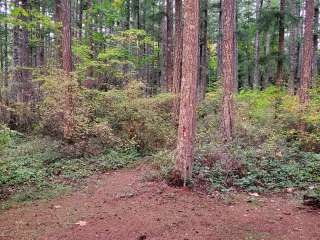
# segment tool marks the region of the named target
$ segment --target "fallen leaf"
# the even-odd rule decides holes
[[[259,194],[257,193],[249,193],[250,196],[259,197]]]
[[[78,221],[78,222],[74,224],[81,226],[86,226],[87,224],[87,222],[85,221]]]

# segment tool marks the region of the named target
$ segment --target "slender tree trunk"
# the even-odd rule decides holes
[[[78,36],[81,43],[82,39],[82,35],[83,29],[82,31],[83,25],[83,12],[84,4],[84,0],[79,0],[79,13],[78,28],[79,32]]]
[[[184,185],[186,185],[186,180],[192,177],[193,152],[196,124],[196,89],[198,70],[199,32],[199,0],[184,0],[184,16],[183,45],[182,75],[181,88],[181,94],[180,109],[176,160],[176,169],[184,181]]]
[[[174,62],[174,49],[173,28],[173,0],[167,0],[166,3],[167,27],[167,36],[166,42],[167,40],[166,49],[166,75],[167,91],[172,92],[173,92],[173,82]]]
[[[73,133],[73,112],[72,92],[72,87],[69,81],[70,76],[69,76],[73,69],[72,59],[71,42],[72,37],[71,30],[71,15],[70,0],[62,0],[62,8],[63,12],[62,16],[63,30],[62,38],[63,58],[63,69],[66,75],[66,80],[67,80],[64,99],[64,138],[67,140],[71,140]]]
[[[131,13],[130,6],[131,8],[130,0],[126,0],[126,6],[125,4],[126,10],[126,18],[125,25],[125,29],[128,30],[130,29],[130,23]]]
[[[318,74],[318,40],[319,22],[319,9],[318,0],[315,0],[316,5],[315,3],[314,24],[314,30],[313,45],[314,49],[313,54],[312,75],[312,87],[316,87],[317,80]]]
[[[272,68],[270,62],[270,58],[271,40],[271,34],[270,29],[268,29],[265,36],[265,55],[267,60],[266,67],[266,71],[265,75],[263,79],[264,79],[262,86],[263,90],[264,89],[270,85],[272,78]],[[269,11],[270,9],[271,11],[271,0],[267,0],[266,4]]]
[[[13,102],[20,102],[27,103],[32,101],[33,95],[33,88],[31,80],[31,73],[29,69],[31,66],[31,54],[29,42],[29,31],[22,26],[16,25],[13,30],[13,61],[14,67],[12,80],[10,83],[9,89],[10,100]],[[19,7],[27,11],[29,0],[19,0],[14,1],[15,7]],[[23,15],[19,15],[18,19],[24,22],[27,22],[27,17]]]
[[[294,95],[295,91],[295,85],[297,74],[298,54],[297,34],[298,32],[297,24],[293,23],[290,27],[290,42],[289,46],[290,58],[290,74],[288,84],[288,92],[290,95]],[[290,12],[293,17],[297,17],[297,4],[296,0],[290,0]]]
[[[199,38],[200,45],[200,49],[199,70],[199,74],[198,81],[197,94],[198,102],[201,102],[205,97],[206,89],[208,81],[208,21],[207,23],[208,17],[208,0],[200,0],[200,8],[201,12],[200,21],[200,40]]]
[[[305,3],[306,3],[305,7],[306,11],[305,26],[304,31],[303,54],[302,69],[301,76],[300,93],[299,91],[300,103],[303,111],[306,108],[309,102],[309,96],[308,92],[311,84],[312,76],[312,71],[313,49],[313,40],[314,6],[314,0],[306,0]]]
[[[234,73],[233,86],[233,90],[234,92],[238,92],[238,46],[237,35],[237,31],[238,25],[237,27],[238,21],[238,1],[235,1],[234,4],[234,28],[233,35],[234,46],[233,57]]]
[[[222,55],[223,71],[222,70],[223,77],[223,88],[224,92],[223,97],[223,124],[224,136],[227,142],[232,139],[233,121],[233,96],[235,69],[234,60],[233,62],[235,47],[234,38],[235,20],[234,22],[235,14],[235,4],[233,0],[223,0],[223,37]]]
[[[167,73],[166,75],[167,65],[167,50],[166,52],[167,46],[167,19],[166,15],[162,15],[161,22],[161,58],[160,67],[161,71],[160,82],[160,86],[161,92],[163,92],[167,91],[167,83],[166,79]],[[166,0],[162,0],[162,4],[160,6],[160,11],[164,12],[166,3],[165,5]]]
[[[174,63],[173,84],[173,91],[176,96],[174,104],[173,114],[174,113],[176,119],[178,120],[179,112],[180,91],[181,87],[182,62],[183,46],[183,32],[182,11],[182,0],[175,0],[175,46]]]
[[[218,28],[218,41],[217,48],[218,46],[217,52],[218,64],[217,73],[218,79],[220,79],[222,74],[222,38],[223,34],[222,17],[222,4],[223,0],[220,0],[220,9],[219,13]]]
[[[283,65],[284,49],[284,45],[285,35],[284,37],[285,29],[284,24],[285,6],[285,0],[280,0],[280,6],[279,25],[279,39],[278,54],[277,71],[276,82],[276,86],[280,87],[282,85],[283,81]]]
[[[55,34],[56,50],[57,57],[56,55],[56,57],[57,61],[60,66],[57,67],[62,67],[62,30],[59,26],[59,30],[58,28]],[[62,21],[62,10],[63,12],[62,5],[62,0],[56,0],[55,3],[55,10],[54,19],[56,23],[61,23]]]
[[[261,88],[260,79],[259,62],[260,56],[260,35],[259,24],[260,12],[263,4],[263,0],[256,0],[256,26],[255,45],[255,64],[253,78],[253,86],[255,89],[259,89]]]

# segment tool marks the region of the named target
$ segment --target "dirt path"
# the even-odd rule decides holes
[[[248,196],[240,195],[228,205],[228,199],[223,200],[202,195],[183,189],[169,188],[165,183],[141,181],[146,169],[141,168],[133,170],[124,170],[90,178],[86,188],[70,195],[44,202],[36,202],[31,205],[8,210],[0,215],[0,240],[22,240],[27,239],[56,240],[73,240],[110,239],[114,240],[173,239],[202,239],[226,239],[230,240],[239,239],[256,240],[254,239],[291,240],[303,239],[308,240],[320,240],[320,211],[304,209],[292,200],[274,197],[270,198],[258,197],[254,200],[248,202]]]

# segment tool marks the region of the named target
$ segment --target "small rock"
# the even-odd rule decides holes
[[[74,224],[81,226],[86,226],[87,224],[87,222],[85,221],[78,221],[78,222]]]

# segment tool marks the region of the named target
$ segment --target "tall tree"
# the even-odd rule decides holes
[[[272,67],[269,60],[268,62],[267,60],[266,67],[266,74],[265,74],[262,88],[266,88],[271,82],[272,76]],[[270,59],[271,47],[271,32],[270,28],[268,28],[266,33],[265,40],[265,55],[266,59]],[[266,6],[269,12],[271,9],[271,0],[267,0],[266,2]]]
[[[181,95],[178,133],[176,159],[176,170],[179,172],[180,176],[184,181],[185,186],[187,179],[192,177],[193,152],[196,124],[196,89],[198,73],[198,58],[199,44],[198,40],[199,34],[199,0],[184,0],[184,15],[183,44],[182,76],[181,85]]]
[[[233,92],[234,86],[235,68],[234,59],[235,45],[234,38],[235,20],[234,22],[235,14],[235,2],[232,0],[223,0],[222,8],[223,15],[222,19],[223,25],[223,36],[222,55],[222,59],[223,91],[224,91],[223,98],[223,124],[224,136],[227,141],[229,141],[232,139],[233,121]]]
[[[72,107],[72,101],[71,84],[69,83],[70,73],[73,69],[72,59],[71,42],[72,37],[71,32],[71,15],[70,0],[62,0],[62,22],[63,26],[62,31],[62,41],[63,69],[66,75],[66,87],[64,95],[64,137],[66,140],[70,140],[72,136],[73,132],[73,121],[72,116],[73,118]]]
[[[208,0],[201,0],[200,3],[200,36],[199,40],[200,44],[200,52],[199,67],[198,88],[197,86],[198,94],[197,92],[198,97],[197,97],[199,102],[204,99],[208,80]]]
[[[305,0],[305,12],[306,10],[305,19],[304,37],[303,48],[303,57],[302,62],[301,79],[299,96],[300,98],[300,103],[303,109],[308,105],[309,101],[309,95],[308,93],[312,78],[312,71],[313,49],[313,40],[314,6],[314,0]]]
[[[22,102],[26,103],[31,101],[33,96],[33,88],[31,80],[31,73],[29,68],[31,67],[31,54],[29,42],[29,32],[25,25],[21,25],[28,21],[26,14],[22,14],[22,10],[17,17],[22,23],[14,25],[13,34],[13,62],[14,66],[12,78],[9,85],[9,97],[10,101],[15,102]],[[29,1],[27,0],[14,0],[14,7],[17,9],[21,9],[26,12],[28,11]]]
[[[312,74],[312,86],[316,86],[317,79],[318,73],[318,40],[319,22],[319,5],[318,0],[315,0],[314,20],[314,38],[313,36],[314,45],[313,43],[314,48],[313,55]]]
[[[278,52],[277,69],[276,84],[279,88],[282,84],[283,80],[283,71],[284,73],[283,64],[284,53],[285,33],[285,27],[284,23],[285,11],[285,0],[280,0],[280,4],[279,21],[279,33]]]
[[[182,63],[183,47],[183,32],[182,11],[182,0],[175,0],[175,38],[174,59],[174,63],[173,84],[173,93],[177,95],[176,96],[174,104],[174,108],[173,113],[174,111],[175,118],[177,118],[179,113],[179,98],[181,86]]]
[[[290,67],[290,74],[288,84],[288,90],[289,94],[293,95],[295,90],[295,84],[297,76],[298,55],[298,46],[297,41],[298,27],[296,19],[298,15],[297,14],[297,4],[296,0],[290,0],[289,5],[290,3],[290,13],[294,19],[294,22],[291,24],[290,29],[290,40],[289,47]]]
[[[255,58],[254,62],[255,64],[254,68],[253,83],[253,87],[256,89],[260,89],[261,86],[260,81],[259,61],[260,55],[260,38],[259,21],[261,9],[263,4],[263,0],[256,0],[256,26],[255,45]]]
[[[174,64],[174,49],[173,28],[173,19],[174,21],[173,12],[173,0],[167,0],[166,3],[167,28],[166,41],[167,41],[166,48],[166,75],[167,91],[172,92],[173,90],[173,84]]]

